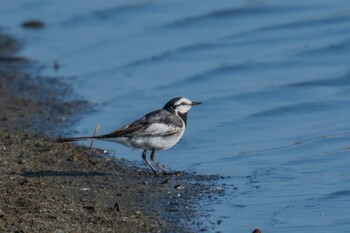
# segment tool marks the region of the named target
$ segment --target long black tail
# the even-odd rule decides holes
[[[80,137],[64,138],[58,138],[57,137],[56,142],[67,142],[78,141],[82,141],[92,139],[99,139],[102,137],[100,136],[93,136],[95,137],[90,136],[86,136],[84,137]]]

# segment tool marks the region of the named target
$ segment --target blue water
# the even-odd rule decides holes
[[[100,133],[106,133],[131,120],[137,119],[145,113],[161,107],[172,97],[182,96],[205,103],[191,110],[188,127],[182,141],[172,149],[158,153],[157,158],[171,170],[183,170],[205,174],[217,174],[231,176],[222,184],[226,191],[225,196],[217,202],[202,204],[208,206],[212,220],[221,219],[222,224],[210,227],[211,231],[232,232],[251,232],[256,226],[266,232],[348,232],[350,225],[350,57],[350,2],[346,0],[274,1],[270,0],[222,1],[203,0],[199,2],[186,0],[142,1],[66,1],[2,0],[0,8],[0,25],[7,32],[20,38],[25,45],[20,54],[36,60],[42,67],[39,74],[59,76],[73,87],[76,93],[98,106],[98,111],[85,117],[75,128],[79,135],[91,134],[96,124],[101,124]],[[137,161],[142,166],[140,151],[134,151],[119,145],[110,143],[95,143],[96,146],[116,151],[116,156]],[[21,22],[29,19],[40,19],[46,23],[46,27],[39,30],[26,30],[20,27]],[[52,65],[56,62],[61,66],[57,71]]]

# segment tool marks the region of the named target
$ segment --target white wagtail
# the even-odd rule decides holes
[[[57,142],[66,142],[93,139],[115,142],[122,144],[129,147],[143,149],[142,157],[145,162],[149,165],[153,172],[157,174],[156,170],[146,157],[147,153],[147,150],[151,150],[150,158],[155,164],[158,167],[165,173],[167,172],[162,165],[155,161],[155,152],[159,150],[164,150],[172,147],[180,140],[185,130],[187,122],[187,114],[191,107],[202,103],[198,102],[195,102],[183,97],[177,97],[170,100],[162,109],[156,110],[147,114],[140,119],[130,123],[108,134],[97,136],[93,136],[69,138],[61,138],[57,139]]]

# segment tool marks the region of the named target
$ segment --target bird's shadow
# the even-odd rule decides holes
[[[29,171],[24,171],[23,173],[22,171],[22,176],[27,177],[36,177],[34,178],[43,177],[88,177],[101,176],[105,176],[112,175],[109,173],[92,171],[90,172],[68,171],[35,171],[37,172]]]

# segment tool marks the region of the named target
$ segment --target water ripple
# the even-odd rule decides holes
[[[269,5],[265,4],[267,5],[262,5],[246,6],[238,8],[224,9],[218,10],[201,15],[189,17],[175,21],[175,22],[168,23],[161,26],[163,28],[186,27],[190,26],[194,26],[198,23],[216,20],[220,20],[241,19],[242,17],[249,16],[256,17],[260,15],[282,14],[289,13],[293,11],[297,11],[315,9],[315,6],[294,6],[290,5],[290,6],[283,5],[277,6],[279,5]]]

